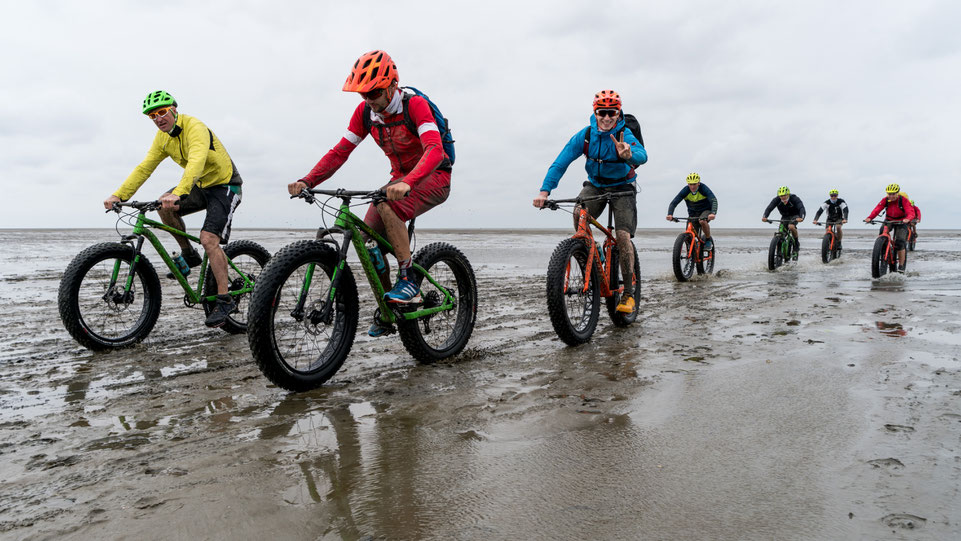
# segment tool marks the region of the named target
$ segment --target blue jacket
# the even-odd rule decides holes
[[[647,152],[629,129],[625,127],[622,117],[611,131],[603,132],[598,129],[593,113],[590,118],[590,126],[579,131],[570,139],[550,167],[542,184],[541,191],[551,192],[557,185],[571,163],[584,153],[585,132],[590,128],[591,134],[585,167],[589,182],[598,187],[622,185],[635,181],[632,168],[647,162]],[[622,128],[624,132],[624,142],[631,144],[632,157],[625,162],[619,159],[611,135],[616,135]]]

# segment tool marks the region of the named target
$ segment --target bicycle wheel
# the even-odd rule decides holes
[[[66,269],[59,288],[58,305],[61,319],[67,331],[81,345],[93,351],[100,351],[130,346],[144,339],[150,332],[158,319],[161,305],[161,284],[154,268],[142,253],[137,262],[130,290],[125,292],[125,285],[134,255],[133,247],[118,243],[103,243],[89,247],[77,255]]]
[[[334,297],[330,297],[331,279],[339,261],[339,254],[323,241],[305,240],[288,245],[275,254],[261,272],[254,291],[250,299],[247,320],[249,346],[255,361],[262,372],[272,383],[291,391],[303,391],[319,387],[338,371],[351,349],[358,321],[358,297],[356,284],[351,270],[345,265],[337,272],[342,273]]]
[[[916,229],[912,227],[909,233],[909,240],[907,243],[907,247],[908,251],[914,251],[916,243],[917,238],[917,234]]]
[[[832,239],[830,234],[825,234],[822,239],[821,253],[822,261],[823,263],[827,264],[833,259],[835,250],[832,249],[831,244]]]
[[[772,239],[769,246],[768,261],[768,267],[770,271],[774,271],[784,263],[784,259],[781,246],[782,239],[780,235],[775,235]]]
[[[672,259],[674,274],[678,281],[683,282],[690,280],[694,273],[695,265],[693,259],[688,255],[691,253],[690,248],[692,241],[691,235],[685,232],[678,235],[674,243]]]
[[[476,282],[472,266],[461,251],[448,243],[432,243],[419,250],[414,258],[415,262],[426,270],[438,285],[431,282],[418,272],[414,272],[414,278],[421,288],[424,309],[442,305],[445,296],[442,288],[454,296],[454,305],[452,309],[411,320],[398,319],[398,332],[406,349],[417,361],[427,364],[453,356],[461,352],[468,342],[475,324],[478,299]]]
[[[716,253],[714,244],[712,240],[712,246],[711,250],[707,252],[708,256],[704,256],[702,249],[701,259],[696,262],[696,269],[698,274],[712,274],[715,267],[715,263]]]
[[[242,240],[229,243],[223,248],[224,252],[242,274],[255,281],[270,258],[269,252],[257,243],[250,241]],[[245,333],[247,329],[246,322],[250,293],[234,296],[234,300],[237,304],[238,310],[230,314],[221,328],[231,334],[238,334]],[[228,264],[228,291],[237,291],[243,289],[244,279],[235,269]],[[208,265],[205,276],[204,291],[204,296],[217,295],[217,285],[216,280]],[[216,307],[213,303],[204,302],[203,306],[206,316]]]
[[[886,260],[888,240],[886,237],[878,237],[875,242],[872,252],[871,261],[871,268],[872,278],[879,278],[888,272],[888,264]]]
[[[548,265],[546,287],[548,311],[554,328],[559,337],[568,345],[575,346],[588,341],[592,335],[598,322],[600,298],[599,291],[599,275],[596,264],[587,270],[588,248],[584,240],[569,238],[561,242],[555,250]]]
[[[621,302],[622,295],[616,292],[620,287],[622,282],[620,273],[621,271],[618,257],[612,253],[610,287],[615,293],[605,299],[607,310],[612,321],[616,326],[623,327],[629,326],[636,320],[640,310],[641,276],[637,251],[632,242],[634,262],[633,268],[634,274],[631,281],[623,281],[626,290],[632,290],[632,296],[635,302],[634,310],[630,313],[617,312],[616,307]],[[617,252],[616,248],[611,252]]]

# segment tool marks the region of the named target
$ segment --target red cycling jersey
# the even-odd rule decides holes
[[[887,219],[893,220],[914,219],[915,215],[914,208],[905,196],[899,194],[899,198],[889,202],[886,197],[878,204],[868,217],[868,220],[874,219],[884,208]]]
[[[429,105],[423,98],[416,96],[409,97],[408,112],[419,133],[411,133],[403,121],[403,110],[399,98],[400,90],[397,95],[382,115],[371,112],[371,128],[365,133],[363,116],[366,103],[362,102],[355,108],[345,135],[315,166],[302,180],[311,188],[331,177],[346,161],[353,150],[369,134],[373,135],[375,141],[389,158],[391,165],[391,181],[399,179],[413,187],[430,176],[446,157],[439,132]],[[394,111],[393,115],[386,111]]]

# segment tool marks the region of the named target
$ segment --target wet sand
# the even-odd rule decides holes
[[[603,315],[591,343],[568,349],[556,338],[545,313],[543,268],[563,232],[420,232],[419,245],[443,239],[460,247],[474,264],[480,290],[478,324],[464,354],[431,367],[414,364],[396,336],[375,339],[360,334],[344,367],[324,389],[294,395],[268,385],[249,357],[245,338],[202,327],[203,311],[184,308],[179,289],[165,282],[162,315],[150,338],[136,348],[96,355],[80,347],[62,329],[55,304],[59,277],[71,257],[86,245],[116,238],[111,231],[0,231],[0,346],[0,538],[7,539],[843,539],[961,539],[961,316],[961,233],[923,231],[906,275],[870,280],[868,258],[873,231],[848,230],[843,259],[826,266],[818,260],[819,232],[810,226],[803,232],[801,261],[771,274],[763,267],[770,230],[718,231],[718,275],[679,285],[670,272],[669,248],[680,228],[640,232],[637,241],[644,275],[642,317],[631,329],[617,329]],[[238,230],[233,236],[258,241],[272,252],[308,232]],[[369,290],[362,290],[361,329],[370,318]]]

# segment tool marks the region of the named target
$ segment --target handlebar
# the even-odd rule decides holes
[[[300,198],[305,199],[306,203],[313,204],[315,201],[315,195],[326,195],[335,197],[339,197],[346,200],[355,197],[370,199],[376,202],[385,201],[387,200],[386,192],[382,189],[372,190],[374,191],[354,190],[348,190],[340,188],[332,190],[305,188],[299,194],[290,196],[291,199]]]
[[[835,225],[839,225],[843,223],[840,221],[829,221],[823,222],[813,221],[812,223],[815,225],[819,225],[823,224],[827,226]]]
[[[132,201],[122,202],[114,202],[111,209],[104,211],[108,213],[112,211],[119,213],[122,207],[129,207],[134,208],[142,212],[145,212],[159,209],[162,205],[158,199],[153,201],[145,202]]]
[[[544,205],[539,209],[541,210],[545,209],[556,210],[563,204],[578,204],[592,201],[605,200],[609,202],[613,199],[625,196],[634,196],[635,194],[631,192],[625,192],[621,193],[607,193],[595,196],[582,198],[580,197],[568,199],[546,199]]]
[[[693,217],[675,217],[670,221],[674,222],[678,222],[682,221],[693,222],[704,220],[711,221],[711,220],[707,218]]]
[[[794,219],[768,219],[767,222],[772,223],[801,223]]]
[[[866,222],[866,223],[878,225],[878,224],[885,225],[892,225],[905,224],[905,222],[898,220],[871,220]]]

